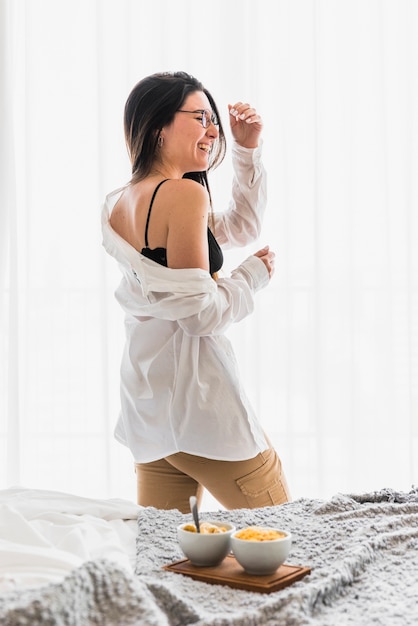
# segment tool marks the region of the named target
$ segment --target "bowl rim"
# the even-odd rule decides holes
[[[284,535],[286,536],[273,539],[260,540],[256,539],[244,539],[236,536],[237,533],[248,528],[252,528],[254,526],[247,526],[238,529],[231,535],[231,539],[240,542],[247,544],[258,544],[256,545],[265,544],[271,545],[270,544],[278,542],[282,542],[286,540],[292,539],[292,535],[290,531],[287,531],[280,528],[268,526],[263,526],[257,525],[257,529],[258,528],[265,530],[275,531],[286,534]]]
[[[199,523],[209,523],[218,526],[230,526],[225,533],[191,533],[194,535],[200,534],[202,536],[215,536],[224,535],[227,533],[229,534],[237,531],[236,525],[231,522],[227,522],[207,519],[201,519]],[[184,526],[194,524],[194,522],[183,522],[177,526],[177,530],[180,530],[189,534],[191,532],[184,530]]]

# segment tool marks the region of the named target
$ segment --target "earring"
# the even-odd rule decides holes
[[[164,141],[164,139],[161,134],[160,134],[158,138],[158,144],[159,148],[162,148]]]

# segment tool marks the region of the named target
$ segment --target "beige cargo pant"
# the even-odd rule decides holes
[[[190,511],[189,497],[194,494],[200,504],[204,487],[225,509],[244,508],[255,508],[285,503],[291,499],[280,459],[275,449],[271,447],[253,458],[242,461],[222,461],[209,459],[180,452],[154,462],[135,464],[137,480],[137,504],[163,509],[177,509],[184,513]]]

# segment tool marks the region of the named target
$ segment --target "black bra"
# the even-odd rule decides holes
[[[159,248],[150,249],[148,243],[148,230],[152,206],[157,192],[161,185],[169,179],[165,179],[159,183],[153,193],[148,212],[145,230],[145,247],[141,250],[141,254],[154,261],[162,265],[167,267],[167,253],[166,248],[158,247]],[[212,275],[221,269],[223,262],[223,253],[217,241],[209,227],[208,228],[209,263],[209,270]]]

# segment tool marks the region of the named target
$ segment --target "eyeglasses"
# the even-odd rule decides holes
[[[196,110],[192,111],[186,110],[177,110],[177,112],[192,113],[200,116],[198,118],[204,128],[208,128],[212,122],[215,126],[219,126],[219,121],[216,115],[212,112],[208,110]]]

